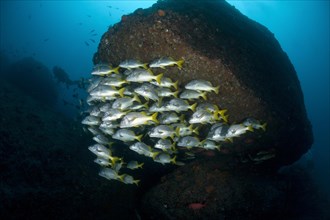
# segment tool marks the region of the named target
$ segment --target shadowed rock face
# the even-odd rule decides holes
[[[213,85],[220,85],[220,95],[210,94],[209,101],[218,104],[221,108],[228,109],[229,123],[240,122],[248,117],[253,117],[267,123],[267,132],[256,132],[234,140],[233,144],[226,152],[246,159],[262,151],[271,151],[276,153],[276,157],[263,163],[262,168],[276,169],[283,165],[291,164],[309,149],[313,141],[311,126],[307,118],[300,84],[293,66],[272,33],[265,27],[249,19],[227,3],[222,1],[178,1],[170,0],[159,2],[148,9],[138,9],[133,14],[123,17],[121,21],[106,32],[103,36],[97,52],[94,57],[94,63],[106,62],[115,66],[124,60],[133,58],[146,63],[163,56],[168,56],[178,59],[184,58],[185,62],[181,71],[174,67],[166,68],[165,75],[180,81],[181,86],[193,79],[203,79],[211,81]],[[164,71],[155,69],[156,74]]]

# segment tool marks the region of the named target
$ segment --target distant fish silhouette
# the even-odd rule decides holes
[[[109,6],[106,7],[111,8],[113,7],[109,5]]]
[[[78,23],[76,24],[80,26],[84,23],[80,22]]]
[[[95,33],[90,36],[97,36],[97,33]]]
[[[95,40],[91,39],[89,40],[92,41],[94,44],[95,42]]]
[[[88,46],[89,46],[88,42],[85,41],[85,45]]]
[[[94,29],[89,32],[92,33],[96,30]]]
[[[87,15],[87,17],[91,18],[91,15]]]
[[[46,38],[42,41],[45,42],[49,41],[49,38]]]
[[[111,15],[110,10],[108,13],[111,18]]]

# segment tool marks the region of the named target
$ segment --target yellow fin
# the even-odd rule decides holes
[[[140,181],[141,180],[133,180],[133,183],[137,185],[138,187],[138,185]]]
[[[205,100],[207,100],[206,92],[202,92],[201,95],[201,97]]]
[[[156,112],[151,116],[151,120],[155,122],[157,124],[159,124],[159,121],[157,120],[158,112]]]
[[[194,113],[197,105],[197,104],[198,103],[195,103],[189,107]]]
[[[179,70],[183,69],[182,68],[182,64],[184,63],[184,60],[182,59],[178,61],[176,61],[176,65],[177,65]]]
[[[228,115],[223,115],[225,116],[221,116],[221,119],[223,119],[223,121],[227,123],[228,121]]]
[[[216,86],[218,87],[214,87],[214,91],[217,95],[219,92],[219,90],[220,86]]]
[[[177,156],[176,154],[170,161],[174,164],[176,164],[176,160]]]
[[[134,138],[139,141],[140,143],[143,136],[143,134],[139,135]]]
[[[142,67],[145,69],[148,69],[148,63],[144,63],[143,65],[142,63]]]
[[[179,81],[178,80],[171,85],[177,90],[178,88],[178,83]]]
[[[119,93],[120,97],[123,97],[124,95],[125,88],[120,88],[122,89],[118,90],[118,95]]]
[[[192,132],[198,135],[199,135],[199,127],[197,126],[196,128],[192,130]]]
[[[249,131],[253,132],[254,130],[252,126],[248,126],[247,129]]]
[[[115,72],[113,73],[119,74],[119,67],[120,69],[119,65],[118,67],[111,69],[110,73],[111,72]]]
[[[137,164],[137,168],[143,168],[144,163],[139,163],[141,164]]]
[[[266,131],[266,129],[267,123],[265,123],[261,125],[262,130],[265,131]]]
[[[141,103],[141,101],[136,94],[135,94],[133,98],[133,100],[138,102]]]
[[[175,93],[174,91],[172,95],[176,98],[178,98],[178,95],[179,91],[175,91]]]
[[[157,74],[156,79],[157,83],[160,84],[161,80],[162,76],[163,78],[163,73],[162,73],[158,75]]]

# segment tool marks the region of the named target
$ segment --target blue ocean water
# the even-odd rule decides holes
[[[98,43],[103,33],[107,31],[108,27],[120,21],[121,16],[132,12],[138,8],[148,8],[157,1],[139,1],[0,1],[0,50],[12,61],[31,56],[51,69],[55,66],[59,66],[67,72],[72,80],[78,80],[82,77],[89,78],[92,67],[92,61],[93,55],[97,50]],[[329,62],[330,58],[329,33],[329,1],[227,1],[248,17],[266,26],[276,37],[284,50],[288,55],[296,70],[304,94],[304,98],[308,116],[312,123],[315,140],[311,150],[302,158],[301,163],[314,161],[313,175],[320,186],[329,196],[330,192],[330,153],[329,84]],[[77,102],[64,88],[60,97],[71,103]],[[58,108],[70,115],[75,115],[76,109],[69,109],[59,101]]]

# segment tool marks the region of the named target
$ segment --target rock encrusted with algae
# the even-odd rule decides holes
[[[267,131],[262,138],[242,138],[240,142],[236,142],[236,147],[228,148],[228,153],[235,155],[244,162],[248,158],[257,156],[261,152],[276,152],[276,157],[257,166],[267,169],[274,169],[294,162],[309,149],[313,141],[311,126],[307,118],[300,84],[293,66],[275,38],[271,32],[261,25],[240,14],[234,7],[223,1],[179,1],[170,0],[158,2],[148,9],[138,9],[132,14],[128,15],[120,22],[112,27],[103,35],[97,52],[94,57],[94,63],[107,63],[116,64],[130,57],[144,62],[149,61],[156,57],[169,56],[185,59],[185,67],[181,72],[174,68],[166,72],[165,76],[170,75],[184,84],[195,79],[205,79],[220,87],[220,93],[211,95],[209,100],[230,112],[230,122],[238,122],[248,117],[261,119],[269,124]],[[161,16],[158,10],[162,10]],[[242,166],[247,164],[242,162]]]

